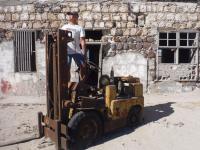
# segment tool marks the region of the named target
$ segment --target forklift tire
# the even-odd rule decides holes
[[[87,112],[79,111],[81,112],[77,112],[70,120],[68,124],[69,134],[71,140],[70,141],[70,149],[77,150],[86,148],[94,143],[94,141],[100,137],[102,133],[102,123],[99,117],[96,113],[92,112]]]
[[[137,127],[141,122],[142,115],[141,111],[141,107],[140,107],[134,106],[136,107],[132,107],[129,112],[127,119],[127,126],[130,127]]]

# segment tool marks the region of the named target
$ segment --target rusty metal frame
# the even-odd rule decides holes
[[[63,102],[67,99],[68,95],[68,80],[69,70],[67,64],[67,44],[71,39],[72,41],[71,35],[69,31],[59,30],[58,31],[58,32],[54,34],[47,34],[46,37],[46,66],[47,64],[46,70],[47,76],[46,74],[47,85],[46,83],[47,91],[47,115],[45,116],[41,113],[42,112],[38,113],[38,120],[39,134],[41,138],[43,136],[48,137],[55,142],[57,150],[64,149],[64,150],[68,149],[68,130],[64,120],[63,119],[65,114],[62,112],[64,107]]]

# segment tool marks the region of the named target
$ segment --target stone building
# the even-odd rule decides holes
[[[45,45],[42,40],[44,33],[54,31],[67,22],[65,14],[69,11],[78,11],[80,15],[79,22],[86,30],[86,37],[89,59],[95,63],[100,64],[99,59],[102,53],[103,65],[103,73],[108,75],[113,66],[116,75],[132,75],[141,78],[145,90],[160,91],[183,91],[197,86],[199,79],[199,41],[200,15],[200,6],[198,1],[176,0],[172,2],[169,0],[116,0],[57,0],[11,0],[0,0],[0,96],[4,94],[17,95],[45,95]]]

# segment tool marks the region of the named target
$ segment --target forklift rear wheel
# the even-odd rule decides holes
[[[140,114],[141,110],[141,108],[139,107],[132,107],[129,112],[127,120],[127,123],[128,127],[136,127],[139,125],[141,118],[140,120],[141,116],[141,112]]]
[[[102,132],[102,123],[99,117],[93,112],[85,112],[81,111],[77,113],[70,119],[70,120],[68,124],[69,132],[69,136],[70,136],[72,140],[71,145],[70,147],[73,149],[83,149],[91,145],[97,138],[101,136]]]

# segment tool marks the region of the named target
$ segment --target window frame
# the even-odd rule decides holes
[[[186,30],[174,31],[158,30],[157,45],[157,60],[158,64],[190,64],[195,64],[199,61],[191,62],[193,61],[186,63],[180,63],[179,58],[180,49],[190,49],[191,52],[190,52],[192,55],[192,49],[196,49],[195,52],[197,55],[198,58],[199,56],[198,57],[199,45],[199,31],[195,30]],[[162,60],[162,49],[171,49],[169,48],[174,49],[174,62],[172,63],[163,63]],[[176,46],[169,46],[169,34],[172,33],[176,33]],[[166,33],[167,35],[167,39],[166,37],[167,43],[167,45],[165,46],[160,46],[160,33]],[[181,40],[180,35],[182,33],[187,33],[187,39],[186,37],[187,42],[187,46],[180,46],[181,44],[180,45]],[[196,38],[192,39],[189,38],[189,34],[191,33],[195,33],[196,34]],[[189,42],[190,40],[194,40],[194,44],[195,43],[197,44],[193,46],[189,46]],[[162,41],[162,38],[161,39]]]

